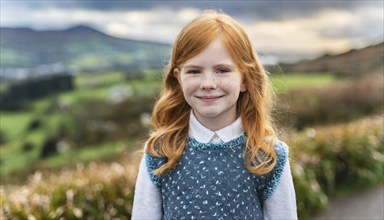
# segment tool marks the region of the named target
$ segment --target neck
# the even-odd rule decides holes
[[[225,119],[221,118],[220,118],[202,119],[195,115],[196,119],[205,127],[212,131],[217,131],[230,125],[234,122],[236,121],[236,117],[226,118]]]

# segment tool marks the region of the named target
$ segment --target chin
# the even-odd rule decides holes
[[[200,115],[206,118],[214,118],[218,116],[219,116],[219,114],[215,112],[206,112],[208,113],[206,113],[201,114],[200,112]]]

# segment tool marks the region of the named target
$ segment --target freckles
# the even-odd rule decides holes
[[[233,82],[226,80],[220,80],[221,89],[222,88],[225,90],[230,89],[232,86]]]
[[[236,80],[221,80],[220,84],[220,88],[225,91],[230,93],[237,92],[235,91],[240,90],[240,84],[242,83],[238,82],[237,84]],[[237,85],[238,83],[238,87]]]

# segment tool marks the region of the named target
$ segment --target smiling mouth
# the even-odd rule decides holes
[[[202,101],[207,102],[212,102],[217,100],[221,98],[222,97],[224,96],[222,95],[220,96],[198,96],[196,97]]]

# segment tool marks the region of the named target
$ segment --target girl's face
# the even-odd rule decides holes
[[[227,126],[236,120],[237,116],[237,112],[236,107],[240,92],[246,91],[241,74],[238,68],[235,64],[220,37],[210,43],[208,47],[199,54],[188,60],[179,68],[174,71],[181,86],[184,97],[186,101],[191,107],[197,119],[206,127],[211,130],[215,131]]]

